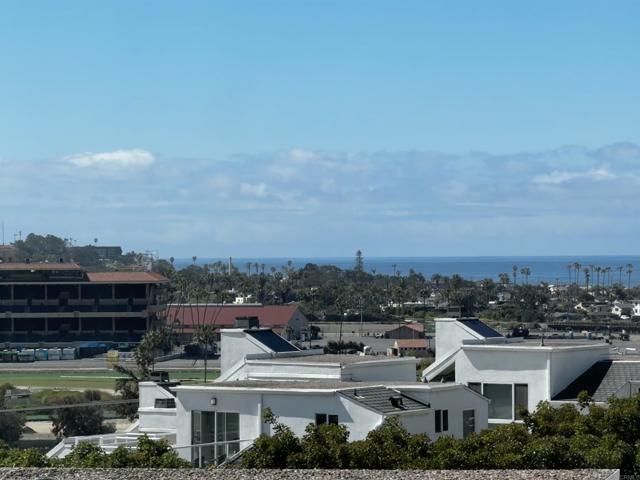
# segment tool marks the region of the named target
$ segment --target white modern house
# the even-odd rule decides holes
[[[416,358],[348,355],[325,355],[319,350],[301,351],[269,329],[229,329],[221,331],[221,356],[221,375],[217,381],[206,385],[184,385],[173,388],[177,401],[177,444],[193,446],[178,450],[183,457],[201,465],[221,462],[250,446],[259,435],[270,432],[270,425],[263,422],[263,413],[267,408],[298,435],[302,435],[309,423],[333,423],[345,425],[350,433],[350,440],[362,439],[387,418],[397,416],[411,433],[426,433],[433,439],[443,435],[464,436],[487,427],[488,400],[465,385],[456,384],[428,385],[416,382]]]
[[[179,449],[180,455],[199,465],[219,463],[250,446],[259,435],[271,433],[271,426],[263,421],[263,413],[267,408],[278,417],[278,421],[290,427],[296,435],[303,436],[308,423],[345,425],[350,433],[349,440],[360,440],[390,417],[397,417],[410,433],[427,433],[432,440],[446,434],[459,438],[487,427],[487,399],[466,387],[452,384],[428,385],[418,383],[344,382],[331,380],[275,381],[240,380],[197,386],[180,386],[175,389],[177,396],[177,445],[193,445],[187,449]]]
[[[222,463],[250,447],[261,434],[271,434],[271,426],[263,421],[263,414],[268,409],[297,435],[303,435],[309,423],[346,425],[350,433],[350,440],[360,440],[390,417],[396,417],[412,433],[427,433],[432,440],[444,435],[462,437],[488,427],[489,400],[464,384],[424,384],[416,381],[416,358],[354,355],[324,355],[322,350],[301,351],[268,328],[236,328],[221,331],[221,375],[216,382],[198,385],[184,385],[168,382],[140,382],[139,421],[127,433],[66,439],[48,453],[52,457],[63,457],[80,441],[88,441],[100,445],[108,453],[122,443],[134,449],[137,437],[144,434],[168,440],[180,456],[200,466]]]
[[[631,300],[630,302],[632,306],[632,316],[636,317],[640,317],[640,300]]]
[[[582,374],[599,362],[609,360],[609,344],[575,340],[553,341],[544,339],[531,341],[520,338],[507,338],[477,319],[436,318],[436,361],[422,372],[423,380],[430,383],[451,382],[463,384],[480,393],[491,401],[489,408],[489,426],[518,420],[518,407],[523,406],[532,412],[540,401],[552,400]]]

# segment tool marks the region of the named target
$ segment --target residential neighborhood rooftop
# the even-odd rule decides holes
[[[354,401],[374,410],[385,414],[406,411],[415,411],[430,408],[430,405],[411,398],[391,388],[384,386],[374,386],[372,387],[358,387],[347,390],[341,390],[340,394]]]
[[[482,336],[488,338],[502,337],[504,336],[478,319],[458,319],[457,321]]]
[[[629,382],[637,381],[640,382],[640,361],[606,360],[597,362],[553,398],[553,400],[576,400],[580,391],[586,391],[592,398],[595,402],[605,402],[625,385]]]

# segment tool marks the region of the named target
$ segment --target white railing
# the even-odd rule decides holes
[[[87,443],[98,446],[108,453],[120,446],[124,446],[133,449],[137,447],[138,439],[146,435],[149,439],[156,440],[166,439],[170,444],[175,444],[175,433],[147,433],[132,432],[130,433],[121,433],[85,436],[77,436],[64,438],[59,444],[47,453],[48,458],[57,457],[65,451],[69,451],[81,443]]]
[[[81,442],[99,446],[106,453],[111,453],[119,447],[123,446],[132,450],[136,449],[139,438],[146,436],[150,439],[155,440],[165,439],[171,443],[171,448],[178,453],[181,458],[190,459],[193,466],[201,468],[211,465],[216,466],[235,458],[254,444],[254,439],[248,440],[231,440],[181,446],[174,445],[175,439],[175,433],[161,433],[155,434],[130,433],[126,434],[112,434],[88,436],[69,437],[64,439],[46,455],[50,458],[57,458],[64,452],[68,453]]]

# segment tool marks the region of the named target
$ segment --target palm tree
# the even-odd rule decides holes
[[[499,282],[504,286],[505,286],[509,283],[510,279],[509,281],[510,278],[508,273],[500,273],[499,276]]]
[[[192,260],[194,265],[195,265],[197,258],[198,257],[194,255],[193,257],[192,255]]]
[[[568,269],[569,273],[568,278],[569,276],[569,282],[567,283],[571,283],[572,278],[572,274],[573,264],[568,264],[566,268]]]
[[[396,272],[397,264],[392,264],[393,272],[393,276],[396,276]]]
[[[215,345],[216,335],[216,326],[212,324],[202,324],[198,326],[193,337],[193,341],[197,344],[203,349],[204,353],[204,382],[208,381],[207,380],[207,367],[208,353],[209,347]]]
[[[627,264],[628,285],[628,289],[630,289],[631,275],[633,271],[633,265],[629,263],[630,264]]]
[[[579,281],[580,269],[582,266],[579,262],[575,262],[573,266],[576,274],[576,285],[579,285]]]
[[[513,281],[514,285],[517,284],[517,278],[518,266],[514,264],[512,267],[513,275]]]
[[[173,267],[175,259],[172,255],[169,259],[170,262]]]
[[[528,278],[530,274],[530,268],[528,267],[523,267],[520,272],[524,277],[525,279],[525,283],[528,284]]]
[[[620,266],[616,268],[619,270],[619,284],[622,285],[622,273],[625,267],[624,266]]]
[[[246,264],[247,274],[249,275],[251,274],[251,270],[253,265],[252,262],[247,262]]]
[[[583,270],[583,271],[585,278],[585,286],[587,293],[589,290],[589,286],[590,272],[589,268],[585,267]]]

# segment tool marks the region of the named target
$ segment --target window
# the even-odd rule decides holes
[[[448,431],[448,410],[435,410],[435,433],[439,433]]]
[[[157,398],[154,403],[154,407],[157,408],[176,408],[176,406],[175,399],[171,398]]]
[[[489,407],[489,418],[510,420],[513,419],[512,385],[508,384],[484,384],[483,389],[483,395],[491,400]]]
[[[204,466],[211,464],[218,464],[239,451],[239,413],[221,412],[192,411],[192,445],[211,444],[192,448],[192,459],[195,465]]]
[[[528,408],[528,384],[515,384],[514,389],[514,417],[517,421],[522,419],[522,415],[520,415],[519,410],[523,408]]]
[[[321,413],[319,413],[315,415],[315,421],[316,425],[330,424],[337,425],[338,425],[339,421],[338,415],[327,414]]]
[[[477,382],[470,382],[469,384],[468,382],[468,387],[472,390],[480,394],[482,394],[482,392],[481,383]]]
[[[463,410],[463,437],[465,438],[471,434],[475,432],[476,428],[475,423],[475,410]]]

